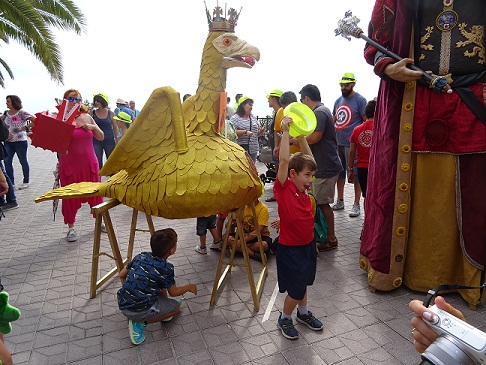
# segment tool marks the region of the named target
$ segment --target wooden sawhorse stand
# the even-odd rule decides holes
[[[147,230],[137,229],[137,224],[138,210],[133,209],[130,231],[129,241],[126,258],[122,259],[120,251],[109,212],[109,210],[122,203],[115,199],[111,199],[96,206],[91,209],[91,213],[96,215],[94,238],[91,273],[90,294],[90,299],[94,298],[98,289],[112,277],[123,269],[126,264],[132,260],[133,248],[136,231],[142,231],[147,232]],[[99,256],[106,255],[115,261],[116,267],[113,268],[98,281],[98,272]],[[100,252],[101,236],[101,226],[103,220],[105,224],[113,256],[105,252]],[[149,230],[152,235],[155,231],[151,215],[145,213]]]
[[[268,274],[268,271],[266,257],[263,250],[260,230],[256,230],[259,244],[260,254],[262,258],[262,262],[263,268],[260,274],[258,282],[256,286],[254,280],[249,257],[245,247],[243,245],[242,250],[244,260],[244,264],[239,264],[234,261],[235,249],[231,249],[229,261],[225,261],[226,257],[226,250],[228,246],[228,239],[233,220],[236,220],[236,228],[235,241],[236,243],[239,239],[244,240],[243,221],[243,215],[244,207],[232,211],[228,215],[228,221],[226,225],[226,230],[224,238],[219,262],[210,301],[210,305],[215,305],[217,293],[229,272],[233,266],[242,266],[246,267],[247,273],[255,311],[259,311],[260,307],[259,299],[260,299],[263,287],[264,281]],[[253,213],[254,226],[258,228],[258,221],[256,215],[254,202],[252,202],[250,206]],[[222,273],[224,263],[226,266],[223,273]]]

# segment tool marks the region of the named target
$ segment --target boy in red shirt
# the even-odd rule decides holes
[[[283,310],[278,320],[277,325],[285,338],[292,339],[298,339],[298,333],[293,324],[292,317],[293,310],[298,306],[296,320],[306,325],[313,330],[322,330],[323,325],[307,308],[307,286],[313,284],[316,272],[316,244],[314,238],[314,217],[309,196],[307,192],[311,185],[313,176],[317,169],[317,165],[304,136],[299,136],[298,140],[303,152],[294,153],[290,158],[289,137],[289,124],[293,120],[289,117],[284,117],[282,121],[282,129],[283,133],[280,146],[279,157],[280,164],[273,190],[277,200],[280,220],[280,232],[279,243],[277,247],[277,269],[279,292],[287,292],[284,302]]]
[[[357,177],[361,187],[363,198],[366,198],[366,194],[370,153],[372,139],[373,121],[376,104],[376,100],[372,100],[367,103],[365,109],[366,121],[365,121],[354,129],[350,138],[350,146],[348,162],[348,182],[353,183],[355,178],[356,178],[353,167],[355,159],[357,158]]]

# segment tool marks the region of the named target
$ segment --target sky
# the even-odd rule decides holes
[[[164,86],[171,86],[181,94],[193,94],[197,88],[203,47],[208,34],[204,0],[161,1],[157,0],[77,0],[77,4],[87,19],[86,32],[80,35],[70,32],[54,30],[61,51],[64,70],[64,85],[52,81],[42,64],[29,52],[16,43],[1,44],[2,58],[12,69],[15,79],[11,81],[4,69],[0,70],[5,77],[4,96],[14,94],[22,99],[24,109],[31,113],[55,109],[55,97],[61,97],[66,89],[73,88],[80,90],[83,97],[92,100],[93,93],[104,92],[110,97],[110,108],[115,108],[116,98],[135,101],[137,109],[141,109],[154,89]],[[334,102],[340,95],[339,79],[346,72],[354,72],[357,80],[355,90],[369,100],[377,95],[379,80],[363,57],[364,40],[354,38],[349,41],[333,33],[337,23],[349,9],[362,21],[357,25],[366,31],[375,0],[343,0],[339,1],[307,0],[294,1],[232,0],[228,2],[219,1],[220,7],[242,9],[235,32],[237,36],[259,48],[261,57],[252,69],[234,68],[228,70],[226,91],[233,105],[235,94],[241,93],[254,99],[253,115],[263,117],[272,113],[265,96],[274,88],[297,93],[306,84],[314,84],[320,89],[322,102],[332,110]],[[216,0],[206,0],[210,14],[216,4]]]

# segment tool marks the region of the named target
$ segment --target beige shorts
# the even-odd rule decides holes
[[[329,178],[317,178],[312,181],[312,192],[316,199],[318,205],[326,204],[330,204],[334,202],[335,192],[335,186],[339,176],[339,173],[333,177]]]

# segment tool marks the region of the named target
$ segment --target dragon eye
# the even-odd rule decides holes
[[[223,37],[223,44],[226,46],[230,46],[232,44],[233,40],[230,38],[229,37],[225,37],[224,39]]]

